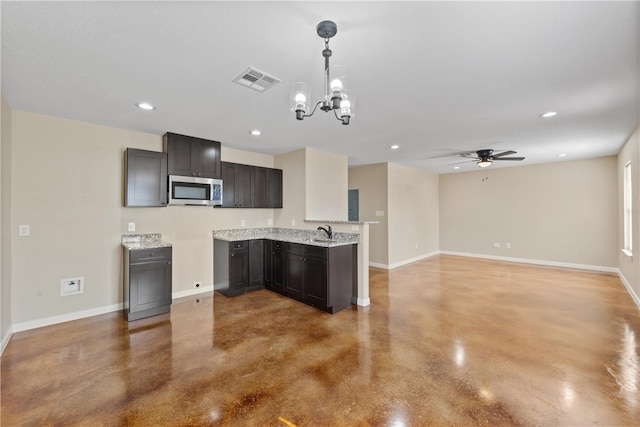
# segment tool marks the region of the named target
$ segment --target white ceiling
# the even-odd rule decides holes
[[[2,59],[2,94],[13,109],[45,114],[160,135],[169,131],[221,141],[224,146],[276,155],[305,146],[348,156],[350,165],[394,162],[438,173],[452,172],[456,152],[483,149],[514,150],[527,159],[522,162],[496,162],[491,168],[603,156],[616,154],[639,122],[639,2],[117,2],[1,2]],[[310,83],[314,101],[321,98],[324,41],[315,32],[316,23],[326,19],[336,21],[339,33],[331,40],[332,63],[347,66],[357,95],[357,115],[344,127],[333,115],[320,112],[299,122],[288,108],[290,85],[298,80]],[[282,82],[262,94],[231,82],[250,65],[280,78]],[[158,108],[150,112],[136,109],[135,102],[148,101]],[[552,119],[541,119],[539,114],[552,110],[560,113]],[[255,127],[264,131],[260,138],[248,134]],[[467,163],[459,171],[478,169],[473,163]],[[400,144],[400,150],[390,151],[391,144]]]

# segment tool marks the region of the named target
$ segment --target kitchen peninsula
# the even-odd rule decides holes
[[[255,290],[265,288],[330,313],[334,313],[349,307],[357,290],[357,246],[360,236],[356,233],[327,233],[323,231],[275,228],[257,228],[214,231],[214,290],[226,296],[234,296]]]

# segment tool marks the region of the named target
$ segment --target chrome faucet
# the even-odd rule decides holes
[[[332,229],[330,225],[326,225],[327,228],[323,227],[318,227],[317,230],[321,230],[325,231],[329,239],[332,239]]]

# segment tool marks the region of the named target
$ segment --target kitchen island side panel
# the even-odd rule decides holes
[[[229,241],[214,239],[213,255],[214,275],[214,291],[218,291],[224,293],[228,292],[229,286]]]

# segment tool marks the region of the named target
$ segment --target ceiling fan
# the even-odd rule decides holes
[[[475,152],[464,152],[459,154],[459,157],[469,158],[473,160],[467,160],[467,161],[450,164],[451,165],[455,165],[463,163],[474,162],[480,167],[485,168],[491,165],[493,161],[501,161],[505,160],[514,161],[521,161],[525,159],[525,157],[504,157],[517,153],[517,152],[510,150],[495,154],[493,154],[493,149],[483,149]]]

